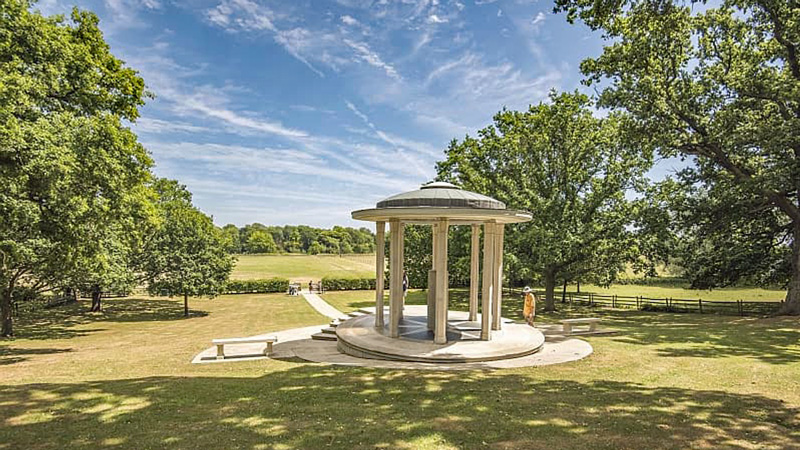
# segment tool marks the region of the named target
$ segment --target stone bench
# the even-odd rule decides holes
[[[575,319],[568,319],[560,320],[563,326],[563,330],[564,334],[571,334],[573,325],[583,325],[588,324],[589,326],[588,332],[596,331],[597,325],[601,320],[600,318],[577,318]]]
[[[272,352],[273,343],[277,342],[277,337],[271,336],[265,337],[256,337],[236,338],[214,339],[211,341],[217,348],[217,359],[225,359],[224,346],[228,344],[236,344],[259,343],[266,343],[266,346],[263,352],[264,356],[269,356]]]

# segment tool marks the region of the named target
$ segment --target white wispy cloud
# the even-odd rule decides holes
[[[216,6],[206,11],[206,16],[209,22],[222,28],[229,32],[248,31],[262,31],[264,30],[275,31],[276,29],[272,22],[274,15],[271,9],[256,3],[250,0],[224,0]]]
[[[284,126],[280,122],[272,121],[261,118],[254,118],[245,116],[238,112],[222,107],[213,105],[203,99],[202,94],[195,94],[184,99],[182,107],[197,112],[201,113],[211,118],[218,119],[236,127],[262,132],[284,137],[300,137],[307,136],[306,132]]]
[[[164,161],[176,160],[183,164],[190,162],[203,163],[208,169],[242,178],[252,174],[258,174],[266,172],[280,174],[288,174],[305,177],[323,178],[351,185],[371,186],[386,189],[398,186],[397,181],[392,179],[389,174],[379,171],[372,171],[367,174],[355,172],[350,168],[345,168],[329,163],[315,155],[303,150],[265,147],[253,147],[210,143],[145,141],[145,146],[155,155],[157,160]],[[407,187],[408,183],[401,183],[400,186]]]
[[[385,62],[378,53],[373,51],[365,42],[356,42],[346,38],[342,41],[353,49],[357,58],[374,67],[381,69],[390,77],[399,81],[401,78],[396,69],[390,64]]]
[[[432,14],[427,18],[427,22],[430,23],[439,24],[446,23],[449,21],[445,18],[441,18],[436,14]]]
[[[342,15],[340,18],[341,22],[347,25],[354,26],[354,25],[358,25],[360,22],[356,19],[349,15]]]
[[[369,44],[349,36],[347,30],[339,28],[311,28],[296,26],[277,25],[277,14],[269,8],[249,0],[224,0],[215,7],[207,10],[206,17],[209,23],[232,33],[245,32],[270,32],[275,42],[281,46],[292,56],[322,78],[326,75],[316,64],[320,64],[338,72],[343,66],[353,63],[363,62],[370,66],[380,69],[393,79],[400,79],[398,72],[394,66],[383,59],[379,53],[371,48]],[[346,25],[361,25],[359,21],[350,15],[342,15],[339,20]],[[362,26],[366,32],[368,28]]]
[[[546,15],[545,13],[540,11],[535,15],[531,21],[531,24],[533,27],[537,27],[544,23],[546,19]]]
[[[180,121],[172,121],[146,117],[142,117],[136,120],[134,127],[137,132],[155,134],[182,133],[200,133],[213,132],[214,130],[205,126],[201,126],[186,122]]]

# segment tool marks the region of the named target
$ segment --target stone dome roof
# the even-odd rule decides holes
[[[444,182],[434,182],[421,186],[420,189],[395,195],[378,202],[376,206],[377,209],[394,208],[415,208],[419,207],[444,208],[464,208],[490,210],[505,210],[506,206],[503,202],[487,196],[473,192],[464,190],[452,184]]]

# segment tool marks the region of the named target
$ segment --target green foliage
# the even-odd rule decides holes
[[[338,278],[324,277],[322,280],[323,289],[332,291],[353,290],[374,290],[376,285],[376,280],[373,278]]]
[[[428,278],[428,272],[432,266],[432,227],[423,225],[406,225],[404,235],[405,241],[404,258],[404,268],[407,272],[409,279],[410,288],[427,288]],[[470,275],[470,260],[471,226],[451,226],[449,230],[448,243],[448,264],[449,286],[454,287],[463,287],[469,285]]]
[[[230,280],[226,282],[222,293],[229,294],[265,293],[287,292],[289,287],[289,280],[284,278],[273,278],[260,280]]]
[[[75,10],[69,22],[62,17],[48,18],[29,12],[27,1],[1,0],[0,5],[0,159],[0,285],[0,304],[2,311],[2,335],[12,335],[10,303],[15,287],[21,285],[39,290],[57,287],[65,277],[91,265],[113,267],[117,264],[111,256],[117,245],[105,238],[119,228],[127,206],[143,195],[142,185],[149,177],[150,157],[131,131],[122,124],[121,119],[135,120],[145,95],[143,79],[111,54],[98,27],[95,14]],[[105,254],[108,261],[87,264],[92,258]]]
[[[230,223],[222,228],[226,236],[227,246],[229,253],[241,253],[245,254],[266,253],[346,254],[365,254],[375,252],[374,235],[368,228],[355,228],[335,226],[331,230],[315,228],[303,225],[297,226],[266,226],[259,223],[255,223],[238,228]]]
[[[536,279],[543,279],[547,292],[548,309],[553,309],[553,291],[558,280],[575,279],[607,283],[615,279],[626,263],[638,255],[634,230],[635,204],[625,198],[626,191],[643,187],[645,171],[652,165],[648,152],[630,141],[624,130],[631,124],[625,116],[612,114],[605,118],[593,117],[590,98],[578,93],[551,93],[550,104],[541,103],[524,112],[502,110],[495,116],[493,125],[479,131],[477,138],[467,137],[462,142],[452,141],[446,153],[446,159],[438,164],[439,177],[470,190],[491,195],[506,203],[509,208],[530,211],[534,219],[528,223],[506,227],[506,253],[514,256],[506,259],[507,277],[515,284]],[[469,245],[468,237],[450,241],[456,245]]]
[[[256,230],[248,234],[245,246],[245,253],[274,253],[277,251],[277,247],[271,234],[264,230]]]
[[[158,295],[165,292],[185,296],[185,314],[188,315],[188,296],[203,296],[214,297],[222,292],[233,267],[234,259],[225,252],[225,241],[220,230],[214,226],[210,218],[192,206],[190,193],[183,186],[172,180],[158,179],[153,186],[159,197],[157,204],[160,221],[149,240],[148,246],[143,249],[141,256],[150,294]]]
[[[593,29],[602,31],[609,41],[601,56],[585,60],[581,66],[587,84],[600,86],[600,106],[626,110],[635,118],[632,130],[641,142],[654,146],[665,156],[680,155],[692,157],[697,165],[681,175],[691,198],[686,198],[676,214],[700,220],[698,226],[683,220],[677,232],[685,242],[682,248],[684,262],[694,265],[690,273],[696,286],[720,286],[742,279],[773,281],[777,279],[789,286],[785,312],[800,314],[800,114],[800,22],[795,1],[726,0],[694,9],[693,2],[641,0],[607,1],[581,0],[556,0],[556,11],[567,11],[569,20],[581,19]]]

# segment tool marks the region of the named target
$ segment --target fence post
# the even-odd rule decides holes
[[[637,295],[636,300],[636,307],[638,311],[640,308],[640,296]]]
[[[744,316],[742,300],[737,300],[738,307],[740,315],[740,316]]]
[[[589,293],[589,305],[592,306],[593,306],[593,294],[591,293]]]
[[[699,310],[700,314],[703,314],[703,312],[702,299],[698,299],[699,306]]]

